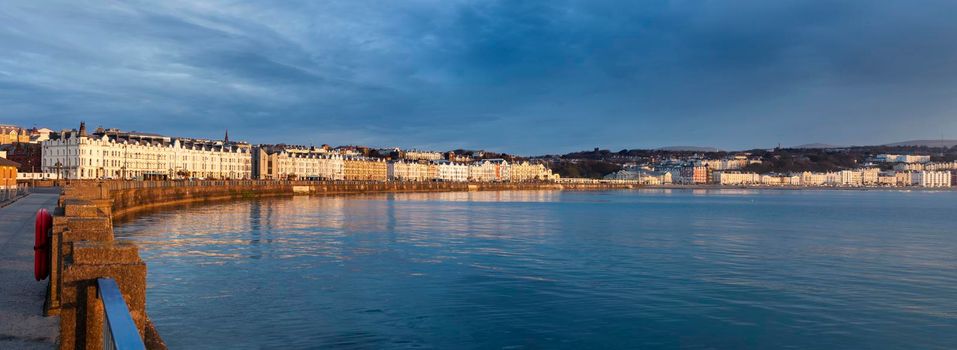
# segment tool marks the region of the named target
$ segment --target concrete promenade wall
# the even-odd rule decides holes
[[[64,186],[54,218],[51,252],[51,274],[45,313],[60,315],[60,349],[102,349],[103,319],[102,303],[96,294],[96,278],[109,277],[116,281],[126,300],[135,324],[149,349],[165,349],[165,345],[146,313],[146,279],[147,267],[140,257],[136,245],[113,240],[113,219],[148,209],[190,203],[300,194],[350,194],[373,193],[529,190],[601,190],[634,188],[634,184],[616,183],[550,183],[546,182],[508,183],[397,182],[315,181],[280,181],[233,180],[229,181],[72,181]]]

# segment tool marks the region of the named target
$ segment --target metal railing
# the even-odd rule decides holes
[[[92,186],[102,183],[110,190],[121,190],[151,188],[188,187],[252,186],[299,185],[365,185],[399,183],[466,183],[470,184],[493,183],[508,183],[506,182],[478,182],[474,181],[464,182],[402,181],[356,180],[74,180],[70,183],[76,186]],[[548,183],[548,181],[528,181],[526,182],[512,182],[515,183]]]
[[[338,180],[321,180],[317,181],[303,180],[184,180],[117,180],[95,181],[76,181],[77,185],[94,185],[98,183],[103,183],[110,190],[118,190],[152,188],[188,187],[254,186],[287,185],[315,185],[319,184],[336,185],[347,185],[376,184],[387,183],[383,181]]]
[[[554,181],[563,184],[640,184],[639,180],[621,179],[603,179],[581,178],[560,178]]]
[[[116,282],[110,278],[97,278],[98,291],[98,295],[102,301],[104,313],[104,332],[103,339],[104,349],[121,350],[137,350],[141,349],[145,350],[145,345],[131,316],[128,307]]]
[[[242,187],[288,185],[293,186],[324,185],[365,185],[419,183],[441,183],[446,184],[450,183],[465,184],[503,184],[510,183],[521,184],[525,183],[542,184],[556,183],[563,184],[612,184],[635,185],[641,184],[638,180],[610,179],[564,178],[553,180],[509,181],[469,181],[465,182],[443,181],[413,181],[391,180],[387,181],[373,180],[73,180],[69,181],[72,186],[97,186],[101,184],[111,191],[153,188],[194,187],[211,187],[234,186]]]

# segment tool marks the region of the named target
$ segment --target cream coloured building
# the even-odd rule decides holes
[[[879,174],[877,186],[889,187],[893,187],[898,185],[897,183],[897,179],[896,174],[887,175],[884,174],[880,175]]]
[[[21,143],[25,143],[30,142],[30,137],[26,130],[26,129],[11,125],[0,125],[0,144]]]
[[[761,175],[754,173],[747,173],[723,171],[713,173],[714,182],[721,185],[749,185],[762,183]]]
[[[388,175],[387,164],[382,159],[377,159],[358,157],[346,157],[344,160],[344,180],[367,181],[388,181]]]
[[[914,182],[913,179],[913,172],[896,172],[895,176],[896,180],[896,186],[912,186]]]
[[[867,186],[874,186],[878,184],[878,178],[880,174],[880,169],[876,168],[863,168],[860,169],[862,185]]]
[[[801,176],[775,175],[761,175],[761,184],[771,186],[792,186],[801,185]]]
[[[551,170],[547,168],[542,164],[538,163],[530,163],[526,161],[514,163],[509,167],[510,174],[510,181],[515,182],[542,181],[549,180],[552,174]]]
[[[510,167],[508,162],[503,159],[487,159],[483,160],[477,161],[469,165],[469,181],[486,182],[495,182],[510,181]]]
[[[393,161],[388,162],[387,169],[388,179],[394,181],[427,181],[431,180],[429,169],[430,165],[425,163],[401,161]]]
[[[643,174],[639,172],[639,182],[643,184],[656,185],[668,185],[673,183],[673,173],[664,171],[666,172],[648,172]]]
[[[248,144],[223,141],[215,141],[168,137],[154,134],[97,129],[94,133],[87,135],[85,125],[81,123],[80,129],[51,134],[49,140],[41,142],[41,163],[44,172],[59,174],[68,179],[160,179],[183,178],[220,179],[250,179],[252,171],[251,162],[251,148]]]
[[[807,186],[823,186],[827,181],[827,175],[822,173],[814,173],[806,171],[800,174],[801,181],[802,185]]]
[[[899,163],[894,165],[893,169],[897,171],[920,171],[925,170],[925,165],[921,163]]]
[[[664,183],[662,177],[656,176],[642,176],[639,174],[634,180],[638,181],[639,184],[648,185],[663,185]],[[670,179],[670,173],[665,172],[665,173]]]
[[[33,143],[39,143],[43,141],[49,140],[50,135],[53,131],[47,128],[34,128],[29,130],[30,142]]]
[[[825,173],[826,179],[825,184],[832,186],[840,186],[859,187],[863,185],[863,177],[861,171],[849,170],[841,170],[843,171]]]
[[[695,162],[695,165],[708,167],[709,169],[713,171],[734,170],[743,168],[750,164],[761,163],[761,160],[753,160],[743,156],[735,156],[734,158],[724,159],[709,159],[699,160]]]
[[[322,148],[307,148],[298,146],[276,145],[262,145],[255,148],[253,162],[254,166],[253,176],[258,179],[297,180],[344,180],[344,160],[342,156],[328,151]]]

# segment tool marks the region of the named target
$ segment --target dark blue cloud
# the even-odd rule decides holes
[[[596,147],[621,148],[692,144],[736,148],[805,143],[866,144],[916,138],[957,137],[957,41],[956,2],[931,0],[917,4],[894,1],[644,1],[430,1],[384,2],[355,0],[336,2],[291,1],[269,4],[258,2],[201,3],[185,1],[127,3],[7,2],[0,11],[0,98],[2,122],[72,128],[78,121],[185,136],[215,137],[228,127],[232,136],[255,142],[325,143],[432,148],[472,147],[532,154]]]

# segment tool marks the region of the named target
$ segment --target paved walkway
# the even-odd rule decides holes
[[[59,330],[58,317],[42,317],[42,311],[48,280],[36,281],[33,275],[34,218],[37,210],[44,207],[51,211],[56,204],[57,193],[33,193],[7,206],[0,209],[0,349],[55,349]]]

